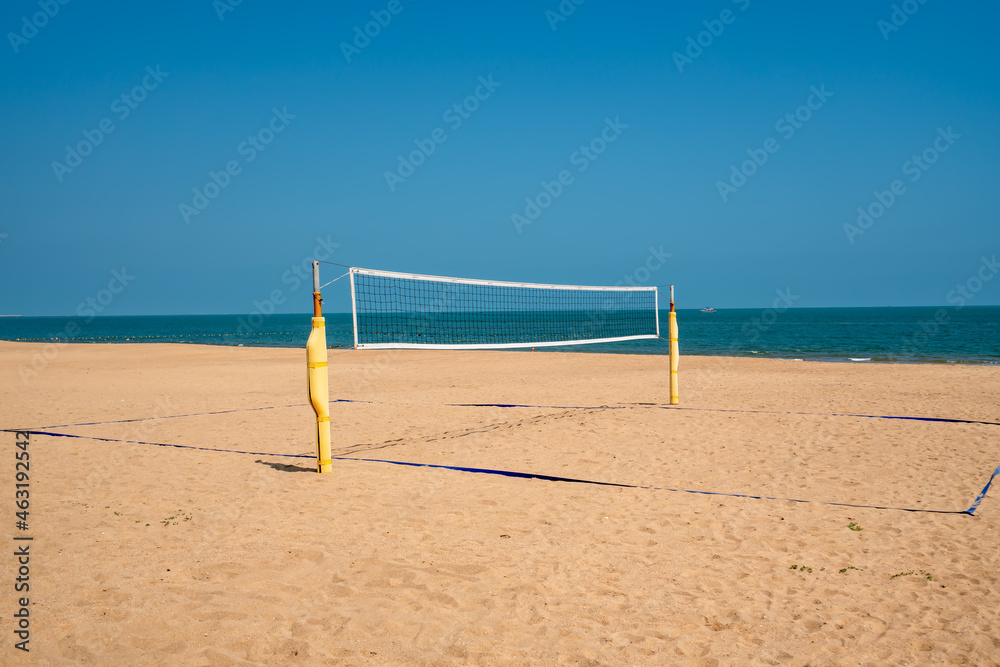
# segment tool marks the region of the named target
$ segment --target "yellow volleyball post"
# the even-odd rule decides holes
[[[669,335],[670,375],[670,405],[679,405],[678,382],[678,369],[679,355],[678,332],[674,300],[674,286],[670,285]]]
[[[322,473],[332,473],[328,378],[328,360],[325,322],[322,312],[318,262],[313,260],[313,281],[314,287],[313,296],[314,314],[312,320],[312,329],[307,341],[307,384],[310,403],[316,415],[317,433],[317,472]]]

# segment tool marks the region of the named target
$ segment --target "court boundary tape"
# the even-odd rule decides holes
[[[984,487],[969,508],[965,510],[938,510],[922,508],[909,508],[766,496],[760,495],[660,487],[588,480],[541,474],[495,469],[422,463],[354,457],[332,456],[333,460],[377,463],[501,476],[505,477],[567,483],[587,484],[591,485],[726,497],[818,504],[831,506],[919,513],[964,515],[973,516],[996,478],[1000,473],[1000,465],[995,469]],[[133,444],[224,453],[291,458],[314,459],[314,454],[286,454],[214,448],[200,446],[117,439],[28,429],[22,430],[4,429],[5,432],[26,433],[30,435],[84,439],[113,443]]]
[[[829,413],[785,411],[750,410],[686,407],[647,403],[615,405],[569,406],[496,403],[443,403],[443,407],[486,407],[509,408],[602,410],[639,409],[652,409],[777,415],[852,417],[857,418],[902,420],[944,423],[959,423],[1000,426],[1000,422],[952,418],[856,414],[852,413]],[[308,407],[308,402],[284,405],[242,408],[194,413],[92,422],[86,422],[41,426],[34,429],[48,429],[136,422],[234,413],[250,411],[258,411],[297,407]],[[384,402],[337,398],[328,403],[347,403],[384,404]],[[0,432],[12,432],[16,429],[0,429]]]
[[[996,422],[950,418],[903,416],[875,415],[848,413],[826,413],[787,411],[748,410],[713,408],[701,408],[641,403],[629,405],[573,406],[538,405],[520,404],[485,403],[454,403],[443,405],[451,407],[483,407],[516,408],[569,409],[662,409],[669,410],[719,412],[755,414],[846,417],[926,421],[931,422],[979,424],[985,425],[1000,426],[1000,422]]]
[[[180,414],[104,421],[51,425],[36,427],[38,429],[46,429],[123,423],[127,423],[165,419],[171,419],[200,416],[224,414],[251,411],[258,411],[296,407],[307,407],[309,403],[298,403],[285,405],[230,409],[197,413]],[[347,402],[370,403],[370,401],[343,399],[333,399],[329,403]],[[13,429],[3,429],[3,431],[13,431]]]

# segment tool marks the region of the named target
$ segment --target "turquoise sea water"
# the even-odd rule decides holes
[[[949,307],[861,308],[793,308],[781,313],[756,309],[729,309],[711,313],[679,309],[681,355],[745,356],[812,360],[999,364],[1000,360],[1000,307],[966,307],[959,309]],[[310,330],[310,314],[257,316],[239,315],[130,316],[83,318],[53,317],[0,317],[0,340],[44,342],[68,341],[92,343],[175,343],[254,346],[303,347]],[[644,340],[605,344],[544,348],[538,350],[647,354],[667,354],[667,340]],[[327,314],[328,343],[331,348],[348,348],[354,343],[350,314]],[[666,335],[667,313],[661,311],[661,335]]]

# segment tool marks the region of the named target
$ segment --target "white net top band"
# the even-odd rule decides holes
[[[357,275],[378,276],[382,277],[461,284],[506,287],[516,287],[546,289],[573,290],[604,291],[626,291],[655,292],[656,287],[648,286],[586,286],[532,283],[487,280],[437,276],[358,268],[351,268],[350,273]]]

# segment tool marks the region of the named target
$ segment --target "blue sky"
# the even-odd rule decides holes
[[[797,306],[943,305],[947,294],[1000,250],[995,174],[1000,145],[1000,45],[995,37],[1000,10],[995,3],[896,2],[582,2],[437,3],[419,0],[332,3],[207,0],[161,3],[12,0],[0,9],[2,213],[0,217],[0,314],[64,315],[111,284],[118,292],[103,314],[246,313],[278,294],[277,312],[306,312],[311,295],[291,269],[316,254],[342,264],[440,275],[570,284],[676,284],[680,307],[768,307],[780,288],[798,296]],[[345,280],[326,288],[328,311],[349,309]],[[973,305],[1000,304],[1000,281],[984,284]],[[324,282],[345,270],[324,264]]]

